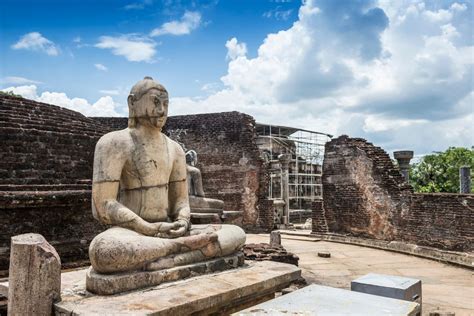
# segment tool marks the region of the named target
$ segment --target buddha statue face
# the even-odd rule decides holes
[[[155,81],[150,77],[146,77],[137,83],[132,89],[128,98],[129,114],[129,127],[134,128],[141,125],[151,128],[156,128],[161,129],[165,125],[167,117],[169,100],[167,91],[162,85]]]

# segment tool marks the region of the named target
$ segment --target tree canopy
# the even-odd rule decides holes
[[[410,174],[410,183],[414,188],[415,192],[450,192],[454,193],[459,192],[459,168],[462,166],[469,166],[471,170],[471,176],[474,171],[474,146],[470,149],[462,147],[451,147],[445,151],[424,156],[420,162],[411,165]],[[474,187],[471,187],[471,193],[474,193]]]

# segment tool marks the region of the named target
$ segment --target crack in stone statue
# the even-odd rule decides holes
[[[95,149],[92,194],[92,208],[94,217],[101,222],[114,226],[94,238],[89,249],[89,255],[94,272],[105,274],[142,270],[151,271],[203,261],[235,253],[245,244],[245,233],[241,228],[233,225],[195,225],[191,227],[185,155],[182,147],[160,132],[167,119],[169,98],[166,89],[150,77],[145,77],[132,88],[128,98],[129,114],[129,128],[109,133],[99,140]]]

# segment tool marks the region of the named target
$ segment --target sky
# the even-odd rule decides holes
[[[127,97],[133,84],[145,76],[151,76],[166,87],[170,96],[169,115],[238,111],[252,115],[258,122],[297,127],[332,134],[364,138],[389,152],[396,150],[414,150],[416,156],[444,150],[451,146],[474,146],[474,22],[473,1],[371,0],[219,0],[193,1],[165,0],[1,0],[0,5],[0,90],[11,91],[24,97],[69,108],[90,116],[128,116]]]

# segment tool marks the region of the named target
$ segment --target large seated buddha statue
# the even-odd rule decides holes
[[[89,253],[93,271],[100,274],[111,274],[130,271],[154,271],[208,260],[232,254],[239,250],[245,243],[245,233],[240,227],[232,225],[195,225],[191,226],[187,179],[187,170],[184,152],[180,145],[170,139],[161,132],[167,118],[169,100],[167,91],[163,86],[149,77],[145,77],[132,88],[128,98],[129,114],[128,128],[106,134],[97,142],[94,159],[92,194],[92,208],[94,217],[102,223],[113,226],[94,238],[89,249]]]

